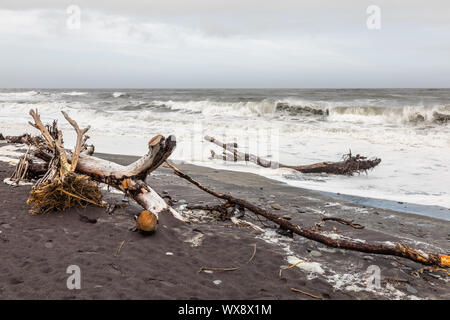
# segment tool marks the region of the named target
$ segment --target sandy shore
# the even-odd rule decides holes
[[[104,191],[105,201],[124,205],[109,216],[103,208],[91,207],[38,216],[29,214],[26,202],[30,186],[12,187],[0,182],[0,299],[314,299],[309,296],[290,291],[296,288],[325,299],[450,299],[450,286],[447,276],[441,272],[425,272],[418,275],[414,272],[424,266],[401,258],[372,255],[329,248],[315,242],[296,236],[292,238],[277,233],[275,228],[266,228],[264,234],[253,229],[236,227],[230,221],[218,221],[202,212],[183,209],[186,204],[218,204],[217,200],[174,175],[167,168],[160,168],[149,177],[148,182],[161,195],[170,194],[175,208],[196,219],[191,224],[184,224],[167,215],[160,216],[159,230],[149,237],[130,230],[134,225],[133,216],[141,209],[132,202],[122,202],[123,196],[115,192]],[[179,168],[204,184],[218,191],[227,192],[291,218],[293,222],[305,226],[312,226],[319,221],[318,212],[352,220],[365,226],[364,230],[358,230],[333,222],[327,222],[325,228],[358,239],[374,241],[399,241],[428,251],[448,254],[450,250],[450,222],[421,216],[355,205],[329,198],[322,194],[289,186],[252,174],[211,169],[185,164],[178,164]],[[68,276],[66,270],[72,264],[81,268],[81,290],[68,290],[66,283]],[[380,287],[367,287],[369,265],[380,267]],[[0,176],[2,180],[11,174],[14,167],[0,160]],[[135,157],[107,155],[97,155],[123,164],[131,162]],[[300,259],[309,259],[303,263],[280,274],[280,269]],[[232,271],[199,271],[200,267],[239,268]],[[244,219],[261,225],[252,213],[246,212]],[[86,222],[80,215],[89,217],[91,222]],[[271,209],[278,204],[282,210]]]

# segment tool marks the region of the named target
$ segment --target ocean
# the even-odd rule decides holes
[[[296,186],[356,199],[361,197],[399,205],[426,206],[438,212],[445,218],[450,216],[450,89],[94,89],[1,89],[0,94],[0,132],[6,135],[37,132],[29,124],[28,109],[37,108],[45,121],[57,120],[64,133],[66,147],[72,147],[75,135],[60,113],[64,109],[82,126],[91,125],[89,134],[97,152],[137,155],[145,154],[148,140],[155,134],[176,135],[178,146],[171,158],[209,167],[250,172]],[[209,159],[210,149],[220,152],[218,147],[202,139],[206,134],[225,142],[237,142],[242,149],[269,159],[292,165],[300,165],[326,161],[338,161],[349,152],[382,159],[380,165],[366,174],[343,176],[319,174],[303,174],[287,169],[265,169],[250,163],[233,163]]]

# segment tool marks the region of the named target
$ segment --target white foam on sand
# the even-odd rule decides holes
[[[302,261],[305,259],[300,259],[294,256],[289,256],[286,258],[289,264],[291,265],[299,263],[295,266],[303,270],[308,273],[307,279],[310,280],[317,277],[317,274],[324,275],[325,271],[320,263],[316,262],[312,262],[306,261],[302,262],[298,263],[300,261]]]
[[[269,244],[278,246],[284,251],[287,256],[293,255],[295,253],[291,250],[290,246],[293,240],[294,239],[286,237],[279,234],[274,230],[268,229],[267,229],[261,234],[255,237],[264,241]]]
[[[273,230],[266,230],[263,234],[256,236],[267,243],[281,248],[285,255],[285,258],[289,265],[293,265],[301,261],[298,265],[294,266],[306,273],[307,280],[311,280],[317,278],[322,278],[329,283],[336,290],[352,292],[365,292],[379,296],[385,299],[407,299],[414,300],[422,298],[402,292],[389,283],[378,286],[368,284],[370,273],[366,270],[356,266],[349,265],[354,268],[353,272],[341,272],[334,270],[328,266],[316,261],[305,261],[297,256],[291,248],[293,239],[280,235]],[[333,239],[349,239],[346,237],[336,233],[331,233],[326,235]],[[325,249],[323,250],[333,253],[335,249]],[[386,241],[384,243],[390,245],[395,245],[394,243]],[[364,242],[364,240],[356,239],[359,242]],[[335,262],[342,265],[345,262]],[[279,268],[284,268],[288,266],[282,266]]]
[[[334,289],[338,290],[356,292],[366,292],[381,296],[385,299],[389,299],[396,300],[402,299],[417,300],[424,299],[413,295],[409,295],[399,290],[389,283],[384,284],[382,283],[378,286],[369,284],[369,276],[372,275],[366,272],[368,271],[362,272],[346,273],[340,274],[335,272],[331,270],[327,270],[333,275],[329,276],[326,276],[327,281],[332,284]]]

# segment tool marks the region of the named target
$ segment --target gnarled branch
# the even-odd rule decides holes
[[[66,112],[62,111],[61,112],[65,118],[72,126],[75,130],[77,134],[76,144],[74,150],[72,159],[71,164],[71,171],[75,171],[80,153],[83,151],[85,142],[84,137],[86,133],[90,128],[90,125],[86,128],[82,129],[80,129],[77,123],[77,122],[70,118]]]

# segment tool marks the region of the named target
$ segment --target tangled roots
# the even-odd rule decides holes
[[[35,214],[44,213],[51,211],[62,211],[76,206],[85,207],[89,204],[92,204],[98,206],[104,206],[102,202],[102,194],[97,183],[91,180],[88,176],[76,174],[72,172],[61,177],[57,177],[52,180],[48,181],[37,186],[31,190],[30,195],[27,201],[27,204],[32,206],[30,212]]]
[[[344,162],[342,166],[341,166],[336,170],[338,174],[351,175],[355,173],[367,172],[368,170],[372,169],[380,163],[381,159],[376,158],[370,160],[365,157],[358,154],[355,156],[353,156],[350,151],[349,154],[344,155],[343,158]]]

